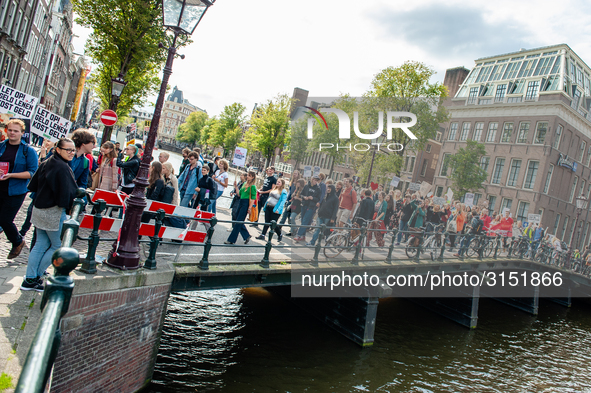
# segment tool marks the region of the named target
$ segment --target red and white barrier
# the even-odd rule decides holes
[[[206,232],[193,231],[181,228],[166,227],[162,226],[159,232],[159,237],[167,239],[177,239],[192,242],[204,243],[206,236]],[[107,217],[103,217],[99,226],[99,230],[117,232],[120,230],[122,223],[122,219],[118,219]],[[141,236],[146,236],[150,237],[154,235],[155,228],[154,224],[143,223],[140,225],[139,234]],[[93,229],[94,217],[93,215],[84,214],[81,221],[80,226],[82,228]]]

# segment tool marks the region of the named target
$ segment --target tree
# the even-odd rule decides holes
[[[159,43],[164,43],[167,48],[171,40],[162,24],[162,8],[160,0],[72,0],[73,10],[79,16],[76,20],[79,24],[92,30],[86,45],[86,55],[90,56],[97,67],[89,80],[101,101],[103,108],[118,109],[119,116],[125,116],[133,106],[141,106],[150,94],[157,94],[160,84],[159,72],[166,59],[167,52],[165,48],[159,48]],[[128,83],[117,104],[112,101],[111,88],[111,78],[117,77],[120,73]],[[191,39],[182,35],[177,42],[177,47],[188,44]],[[105,135],[104,140],[109,137]]]
[[[485,145],[472,140],[468,140],[465,148],[461,148],[453,155],[449,157],[448,165],[452,172],[449,177],[452,181],[452,188],[454,195],[460,198],[468,192],[474,192],[482,188],[482,183],[486,181],[488,173],[480,167],[480,160],[486,154]]]
[[[289,151],[286,153],[285,158],[295,160],[294,168],[298,167],[299,163],[305,159],[308,153],[309,142],[307,138],[307,118],[301,118],[292,125],[291,130],[291,135],[289,147]]]
[[[290,115],[291,99],[286,95],[280,95],[274,100],[270,100],[258,107],[251,117],[250,124],[250,128],[246,131],[245,136],[246,142],[249,147],[260,152],[267,160],[268,165],[272,165],[272,160],[275,153],[276,149],[283,149],[284,145],[290,142]]]
[[[194,145],[201,142],[203,130],[209,123],[209,119],[207,113],[200,111],[193,112],[186,118],[185,123],[181,124],[179,128],[179,131],[176,135],[176,139],[182,142],[189,143],[194,147]]]
[[[210,138],[211,145],[221,147],[226,151],[233,152],[235,148],[242,138],[242,128],[246,118],[245,117],[244,112],[247,108],[243,105],[238,103],[234,103],[226,106],[220,115],[216,126],[212,131]]]
[[[418,138],[413,141],[401,128],[395,128],[392,132],[392,141],[386,141],[400,143],[404,148],[384,158],[392,161],[387,166],[399,175],[405,150],[409,149],[415,152],[422,150],[428,140],[434,138],[440,124],[448,120],[447,112],[442,104],[443,99],[447,97],[447,90],[445,86],[439,83],[429,83],[430,78],[435,74],[434,70],[420,62],[408,61],[398,67],[389,67],[376,74],[372,81],[370,90],[366,93],[360,109],[360,117],[365,119],[364,128],[373,130],[377,129],[378,112],[382,111],[386,115],[388,111],[395,112],[410,112],[417,116],[417,123],[408,129]],[[357,161],[367,163],[368,153],[355,155],[360,156]],[[407,122],[410,120],[402,118],[399,122]],[[383,126],[386,127],[386,119]]]

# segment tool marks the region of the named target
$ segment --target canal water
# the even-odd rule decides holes
[[[161,393],[218,392],[238,393],[255,392],[551,392],[591,392],[591,305],[577,301],[569,309],[541,298],[539,315],[535,317],[490,299],[480,299],[478,328],[470,330],[407,301],[393,298],[381,300],[379,304],[374,346],[364,349],[346,339],[286,300],[259,288],[254,289],[189,292],[171,295],[153,379],[148,391]]]

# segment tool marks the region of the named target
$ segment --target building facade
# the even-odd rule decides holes
[[[585,209],[579,217],[579,227],[575,228],[577,213],[574,199],[581,194],[588,198],[591,190],[591,68],[567,45],[563,44],[478,59],[475,66],[461,85],[448,107],[451,119],[444,127],[440,157],[435,176],[435,195],[444,195],[450,186],[448,158],[471,139],[484,144],[487,152],[479,164],[489,175],[475,195],[475,204],[485,197],[488,201],[489,210],[501,213],[508,209],[515,220],[528,221],[528,214],[541,214],[541,226],[568,243],[574,235],[575,245],[588,244],[590,213]]]
[[[206,111],[192,104],[186,99],[183,98],[183,92],[175,86],[172,92],[165,101],[160,120],[158,130],[158,139],[167,142],[174,142],[180,126],[192,112],[199,111],[206,113]]]

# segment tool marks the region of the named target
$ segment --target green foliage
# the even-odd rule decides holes
[[[293,124],[291,128],[290,137],[289,152],[286,151],[285,158],[295,160],[295,168],[297,168],[298,164],[303,161],[306,157],[308,153],[309,141],[307,138],[307,118],[301,118]]]
[[[208,126],[209,120],[207,113],[199,111],[196,111],[189,114],[184,123],[179,127],[179,131],[176,136],[176,139],[182,142],[188,143],[194,146],[196,144],[200,143],[202,139],[203,135],[203,131],[204,127]]]
[[[133,107],[142,105],[148,96],[157,93],[160,85],[159,72],[166,59],[167,49],[158,47],[158,43],[170,44],[171,40],[162,24],[162,2],[158,0],[72,0],[73,10],[78,15],[77,22],[93,31],[87,41],[85,54],[91,57],[97,66],[89,79],[89,83],[93,86],[105,109],[111,105],[111,79],[121,74],[128,83],[123,92],[118,105],[118,113],[121,117],[127,114]],[[183,46],[191,41],[186,37],[181,37],[177,46]]]
[[[2,373],[0,376],[0,390],[8,389],[13,387],[12,381],[12,377],[9,375],[5,373]]]
[[[274,100],[270,100],[257,108],[250,121],[251,127],[246,131],[245,135],[246,143],[249,148],[260,152],[270,165],[276,149],[282,150],[285,144],[290,142],[290,115],[291,99],[286,95],[280,95]]]
[[[461,148],[453,155],[449,159],[449,166],[453,172],[449,176],[452,181],[452,189],[456,198],[461,198],[466,192],[474,192],[482,188],[482,183],[486,181],[487,177],[487,172],[482,169],[479,164],[481,159],[486,153],[484,144],[479,143],[475,141],[468,140],[465,148]]]
[[[246,118],[244,114],[246,107],[239,103],[233,103],[233,104],[225,106],[216,123],[211,130],[211,134],[209,137],[209,144],[216,147],[221,147],[226,151],[233,152],[235,148],[242,139],[242,128]]]

